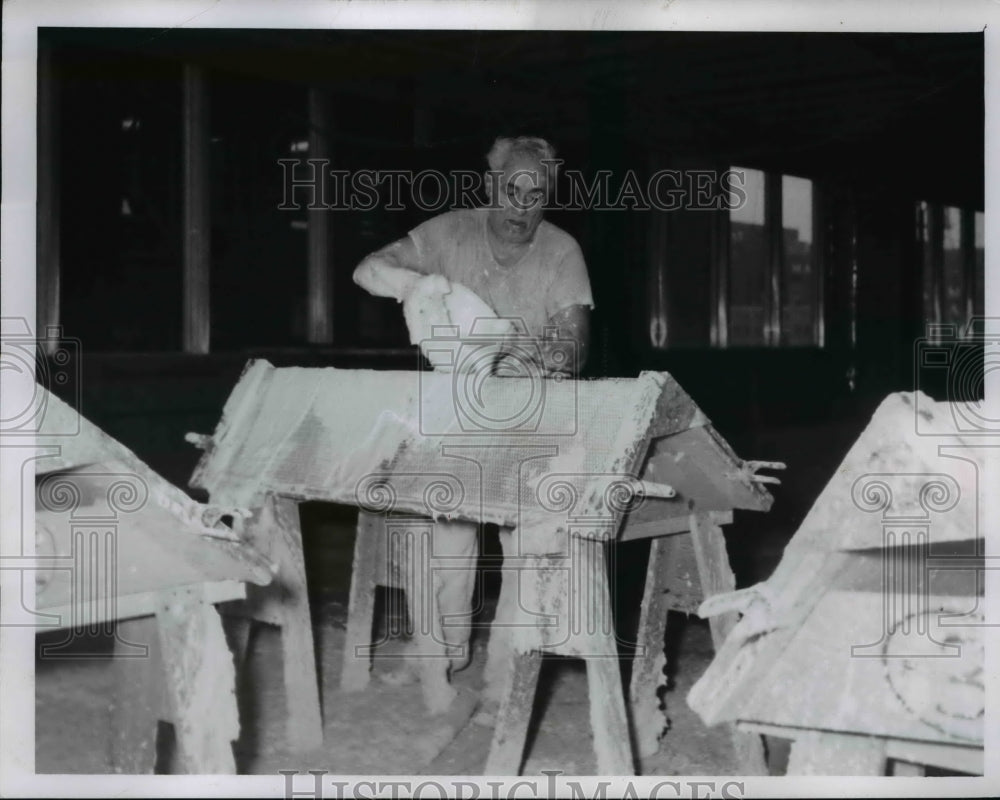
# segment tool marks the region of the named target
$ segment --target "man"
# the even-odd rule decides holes
[[[423,222],[403,238],[366,257],[354,271],[354,281],[372,294],[395,298],[406,305],[418,302],[421,286],[432,283],[434,290],[446,294],[467,288],[500,317],[516,320],[519,332],[537,340],[537,347],[517,348],[518,358],[530,357],[543,375],[576,375],[586,360],[589,336],[589,318],[593,300],[583,254],[574,238],[543,218],[545,202],[555,173],[555,150],[545,140],[533,137],[498,138],[486,157],[490,168],[484,179],[490,202],[484,208],[452,210]],[[469,638],[478,540],[475,523],[437,521],[435,525],[431,566],[434,577],[432,597],[436,633],[444,638],[452,671],[463,668],[470,661]],[[438,685],[438,707],[443,710],[452,697]],[[411,320],[417,315],[406,314],[412,340],[420,339]]]
[[[527,334],[540,340],[541,367],[548,373],[578,374],[586,358],[589,339],[589,313],[594,305],[582,252],[573,237],[544,219],[544,205],[555,170],[555,151],[546,141],[534,137],[498,138],[487,156],[490,169],[485,176],[489,202],[484,208],[452,210],[424,222],[405,237],[366,257],[355,270],[354,281],[371,293],[405,302],[423,275],[436,274],[470,289],[501,317],[519,319]]]

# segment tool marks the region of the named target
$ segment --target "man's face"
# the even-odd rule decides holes
[[[509,161],[502,174],[492,176],[498,183],[493,186],[497,201],[489,211],[489,224],[494,235],[502,241],[511,244],[523,244],[531,241],[542,219],[547,189],[546,169],[536,159],[524,156],[516,156]]]

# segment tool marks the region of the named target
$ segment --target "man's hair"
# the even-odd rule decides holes
[[[539,137],[520,136],[516,137],[498,137],[491,148],[487,155],[487,161],[491,170],[501,172],[515,156],[522,155],[529,156],[541,162],[549,173],[551,178],[555,177],[556,164],[554,162],[556,155],[555,148],[545,140]]]

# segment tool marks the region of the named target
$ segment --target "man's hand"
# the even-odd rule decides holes
[[[590,309],[583,305],[573,305],[559,311],[550,318],[547,327],[547,335],[541,344],[542,360],[546,375],[554,375],[575,376],[579,373],[586,361],[589,343],[589,327]]]
[[[557,376],[572,377],[578,374],[586,361],[589,338],[589,307],[581,305],[575,305],[563,309],[549,318],[542,340],[530,339],[531,347],[524,347],[523,335],[514,332],[507,336],[499,351],[501,356],[498,375],[516,375],[522,372],[514,365],[526,357],[543,370],[542,374],[547,377]]]

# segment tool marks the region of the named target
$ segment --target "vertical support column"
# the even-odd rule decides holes
[[[731,592],[736,589],[735,576],[730,566],[722,528],[715,522],[710,511],[706,514],[692,514],[690,518],[691,532],[703,596],[707,598],[717,594]],[[751,775],[769,775],[762,737],[757,734],[740,731],[732,727],[732,739],[740,774]],[[714,648],[718,650],[738,621],[738,614],[734,611],[713,617],[710,622],[710,627]]]
[[[975,247],[975,213],[973,209],[963,208],[960,214],[960,235],[962,258],[963,277],[962,296],[962,308],[965,319],[971,321],[975,311],[974,297],[975,293],[975,264],[976,260]],[[959,335],[965,336],[965,330],[960,330]]]
[[[60,276],[61,266],[59,196],[59,110],[52,49],[51,45],[39,38],[38,49],[37,121],[37,197],[36,320],[35,329],[36,335],[50,353],[58,347],[58,337],[45,336],[46,329],[60,323]]]
[[[812,219],[813,243],[810,253],[810,267],[812,275],[814,295],[813,340],[818,347],[824,347],[826,339],[826,293],[824,269],[824,254],[827,250],[827,238],[828,203],[824,189],[814,182],[812,186],[813,200]]]
[[[847,256],[845,261],[846,267],[842,273],[848,277],[846,296],[849,322],[847,341],[850,362],[846,373],[849,377],[849,389],[854,392],[859,363],[857,348],[859,320],[859,270],[858,245],[859,229],[856,193],[852,190],[848,193],[847,220]]]
[[[643,342],[661,349],[666,348],[668,341],[668,327],[669,265],[670,222],[672,215],[668,211],[658,210],[646,215],[648,220],[647,239],[648,250],[647,263],[647,288],[648,330]],[[650,174],[656,173],[658,158],[654,155],[650,160]]]
[[[183,178],[183,313],[182,344],[185,353],[208,354],[210,343],[210,224],[209,171],[209,116],[207,82],[203,68],[192,64],[185,64],[183,68],[183,143],[182,156]]]
[[[603,91],[592,85],[587,96],[587,113],[590,133],[587,160],[590,164],[598,164],[614,175],[623,174],[628,160],[628,145],[624,134],[631,109],[622,80],[608,76]],[[624,270],[641,269],[641,265],[632,260],[631,249],[623,246],[626,241],[626,227],[636,215],[618,214],[593,214],[587,227],[583,249],[595,263],[609,262],[621,263]],[[603,375],[613,369],[610,360],[621,345],[618,327],[605,322],[600,325],[592,324],[589,363],[598,368]],[[607,276],[600,269],[591,273],[592,290],[609,306],[628,303],[626,282]]]
[[[321,202],[314,202],[308,211],[307,252],[307,342],[314,344],[331,344],[333,340],[333,290],[330,257],[330,212]],[[326,169],[330,156],[330,119],[328,98],[324,91],[313,87],[308,90],[309,155],[316,169],[322,171],[315,178],[321,182],[326,180]],[[325,192],[315,192],[316,201],[325,196]]]
[[[944,206],[934,203],[929,206],[928,234],[931,251],[931,301],[930,318],[926,321],[933,325],[940,326],[943,321],[943,298],[945,289],[944,270],[944,251],[943,247],[944,235]],[[940,343],[940,332],[934,332],[933,337],[935,342]]]
[[[712,305],[712,312],[710,320],[710,342],[713,347],[728,347],[729,278],[730,274],[730,213],[726,205],[720,210],[705,212],[712,215],[712,226],[710,256],[711,272],[710,277]]]
[[[769,346],[779,346],[782,340],[782,301],[784,266],[784,251],[782,213],[782,178],[781,174],[765,173],[765,227],[768,239],[768,268],[767,292],[765,306],[765,344]]]

